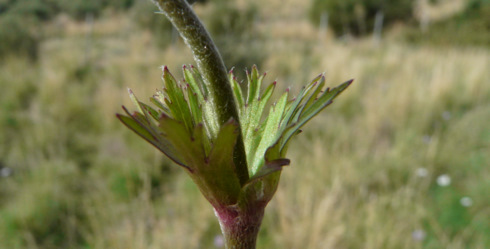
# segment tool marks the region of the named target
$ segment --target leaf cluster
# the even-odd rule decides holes
[[[289,91],[284,92],[277,102],[270,106],[269,114],[265,117],[264,113],[276,86],[275,81],[261,93],[262,84],[265,74],[260,75],[255,65],[247,76],[247,95],[243,93],[240,85],[232,71],[229,76],[239,113],[240,123],[232,119],[221,125],[209,101],[210,93],[203,81],[201,74],[196,68],[183,66],[184,82],[178,82],[164,66],[163,71],[164,88],[149,99],[156,108],[140,102],[130,90],[130,96],[138,111],[131,113],[123,106],[126,115],[117,114],[117,117],[128,127],[153,145],[188,172],[206,198],[214,205],[234,205],[244,198],[258,197],[253,193],[262,182],[266,184],[265,194],[254,201],[269,201],[276,189],[279,175],[274,173],[279,172],[283,166],[289,164],[289,160],[285,158],[287,148],[292,137],[300,132],[302,126],[332,102],[334,98],[349,86],[352,81],[348,81],[335,88],[322,90],[325,84],[324,76],[320,75],[302,89],[296,98],[289,99]],[[242,185],[236,173],[233,153],[240,131],[243,136],[250,178]],[[262,185],[261,191],[265,192]]]

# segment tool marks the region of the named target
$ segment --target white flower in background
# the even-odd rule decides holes
[[[3,177],[9,177],[12,173],[12,169],[11,169],[7,167],[3,167],[5,168],[1,168],[0,171],[0,176]]]
[[[465,207],[469,207],[473,205],[473,201],[472,198],[466,196],[466,197],[461,198],[460,201],[461,205]]]
[[[451,112],[447,111],[444,111],[442,114],[442,118],[447,121],[451,119]]]
[[[223,248],[224,246],[224,239],[222,235],[217,235],[216,237],[215,235],[214,242],[214,246],[217,248]]]
[[[412,238],[417,241],[421,241],[425,239],[426,235],[425,231],[421,229],[417,229],[412,232]]]
[[[449,186],[451,183],[451,179],[449,175],[445,174],[438,176],[437,180],[436,180],[438,185],[444,187]]]
[[[416,171],[416,175],[419,177],[427,177],[428,175],[428,170],[426,168],[422,167],[418,168]]]

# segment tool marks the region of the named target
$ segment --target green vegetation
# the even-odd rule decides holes
[[[18,56],[28,56],[31,60],[36,60],[38,56],[39,45],[42,40],[44,31],[43,27],[45,23],[61,13],[65,13],[77,20],[83,20],[89,16],[99,16],[103,10],[109,8],[123,10],[130,8],[133,4],[134,0],[73,0],[69,1],[59,0],[0,0],[0,58],[11,55]]]
[[[411,21],[413,18],[413,9],[414,1],[410,0],[393,0],[389,1],[377,0],[313,0],[310,9],[310,18],[314,24],[319,25],[322,13],[328,14],[328,20],[331,27],[337,35],[351,34],[356,36],[365,35],[372,32],[374,26],[376,14],[381,11],[384,16],[384,24],[388,26],[394,23]]]
[[[39,26],[36,20],[18,15],[9,14],[0,16],[0,61],[5,57],[13,54],[16,55],[25,56],[33,60],[36,60],[38,56],[39,44],[41,39],[41,35],[37,29]]]
[[[316,33],[307,36],[290,26],[307,12],[302,1],[292,7],[272,0],[257,2],[257,33],[264,39],[256,45],[259,51],[267,55],[262,66],[271,81],[277,79],[277,91],[292,87],[291,94],[297,91],[304,80],[314,77],[314,72],[326,71],[326,82],[339,82],[352,76],[356,83],[323,114],[310,123],[289,149],[291,164],[283,173],[278,191],[268,207],[259,237],[258,248],[479,248],[490,248],[488,216],[490,125],[489,49],[485,46],[428,46],[390,40],[388,34],[380,47],[374,49],[368,39],[346,44],[327,39],[326,44],[318,44]],[[0,56],[0,214],[0,248],[17,249],[115,248],[130,249],[165,248],[214,248],[214,239],[221,232],[212,209],[185,173],[120,124],[113,114],[120,111],[121,102],[128,107],[127,88],[137,89],[138,96],[149,96],[162,87],[160,65],[166,61],[171,71],[178,72],[183,65],[192,61],[187,48],[180,43],[164,49],[158,47],[146,30],[141,29],[131,15],[121,15],[108,11],[95,20],[92,41],[85,40],[88,31],[85,23],[69,19],[61,26],[51,21],[42,22],[43,28],[61,27],[60,33],[53,37],[47,32],[39,43],[38,62],[33,62],[21,55]],[[195,7],[199,16],[211,16],[213,0]],[[450,185],[438,184],[437,179],[445,175],[450,177]],[[91,46],[90,60],[85,64],[87,46]],[[298,42],[310,49],[298,49]],[[429,27],[431,32],[437,32],[435,25]],[[267,32],[274,32],[273,38],[268,38]],[[0,33],[9,31],[0,27]],[[10,51],[1,45],[0,50]]]
[[[228,68],[236,68],[237,75],[242,78],[245,78],[244,70],[254,64],[261,68],[267,55],[264,50],[257,46],[263,38],[257,30],[256,22],[259,18],[258,13],[258,9],[254,3],[239,7],[236,1],[219,0],[215,0],[216,4],[212,6],[213,10],[204,20],[224,59],[225,63]],[[237,47],[235,44],[241,44]]]
[[[175,32],[173,32],[173,28],[171,23],[161,14],[151,14],[159,11],[158,9],[152,2],[148,0],[149,1],[138,1],[135,5],[131,12],[134,18],[135,23],[142,29],[150,31],[153,37],[156,44],[161,48],[165,48],[171,44],[172,42],[176,42],[178,38],[178,34]]]
[[[439,21],[430,26],[430,30],[427,32],[421,32],[420,30],[414,29],[407,32],[406,39],[412,43],[421,43],[430,44],[438,46],[452,46],[456,45],[465,46],[490,46],[490,19],[487,17],[490,16],[490,1],[486,0],[472,0],[467,2],[463,11],[455,16],[451,17],[448,19]]]

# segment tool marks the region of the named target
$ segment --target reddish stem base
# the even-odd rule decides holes
[[[222,232],[224,236],[226,249],[256,249],[256,241],[264,213],[265,205],[259,205],[261,206],[249,207],[244,210],[234,206],[215,208],[215,213],[219,220]]]

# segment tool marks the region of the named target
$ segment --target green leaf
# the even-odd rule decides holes
[[[145,104],[141,102],[139,102],[139,103],[143,110],[147,113],[156,121],[158,121],[159,117],[159,113],[154,109],[148,105]]]
[[[237,202],[240,192],[241,186],[238,178],[233,160],[233,153],[239,132],[239,125],[232,119],[221,127],[219,134],[213,144],[207,163],[198,169],[201,176],[205,179],[206,183],[213,192],[221,204],[227,205],[231,205]]]
[[[317,99],[318,94],[319,95],[323,88],[325,84],[325,78],[323,75],[319,75],[318,77],[313,80],[313,82],[318,82],[318,86],[316,86],[316,88],[313,94],[311,94],[309,98],[305,104],[304,105],[303,109],[310,107]]]
[[[205,97],[204,87],[206,86],[202,83],[202,78],[200,82],[195,78],[198,78],[194,71],[189,69],[185,66],[183,67],[184,77],[185,81],[189,84],[193,91],[197,96],[197,98],[200,102],[204,101]]]
[[[258,131],[264,127],[260,125],[261,119],[263,115],[263,111],[270,98],[272,95],[275,88],[276,82],[274,82],[267,88],[259,99],[253,103],[252,107],[250,110],[251,113],[249,117],[248,127],[242,127],[244,138],[244,142],[246,146],[246,150],[247,154],[250,153],[250,149],[258,145],[257,141],[260,141],[261,136],[256,136],[263,133]]]
[[[178,154],[183,158],[185,162],[190,168],[194,170],[196,166],[202,163],[205,159],[206,155],[202,144],[192,143],[195,139],[187,129],[182,123],[163,114],[160,118],[159,129],[163,135],[168,141]]]
[[[268,119],[262,134],[262,138],[255,152],[251,150],[252,157],[247,161],[253,162],[251,170],[252,174],[250,175],[254,175],[262,164],[263,165],[264,158],[264,154],[266,150],[277,138],[277,133],[286,105],[288,96],[288,92],[285,92],[281,97],[276,105],[271,107]]]
[[[155,106],[159,108],[161,112],[165,113],[166,115],[170,115],[171,113],[167,106],[164,105],[165,102],[164,99],[160,99],[160,96],[156,94],[152,97],[150,97],[150,102],[152,102]]]
[[[251,109],[249,117],[247,117],[249,120],[248,126],[246,131],[245,132],[244,136],[247,137],[256,129],[258,128],[263,112],[264,109],[269,99],[272,95],[275,88],[275,83],[273,83],[265,90],[263,95],[252,103]]]
[[[244,107],[245,104],[241,88],[233,73],[234,72],[230,72],[229,77],[231,79],[229,79],[232,85],[232,88],[237,105],[238,105],[239,115],[241,115],[241,113],[240,113]]]
[[[190,169],[183,161],[178,154],[167,140],[159,136],[155,136],[150,132],[148,128],[143,125],[132,118],[120,114],[116,114],[117,118],[125,125],[130,129],[143,138],[158,149],[177,164],[189,170]]]
[[[189,87],[186,88],[186,93],[189,104],[189,105],[191,112],[193,123],[194,126],[200,123],[202,123],[202,111],[199,105],[198,100],[197,94],[193,92],[193,90]]]
[[[262,79],[264,77],[259,77],[258,68],[254,65],[252,68],[252,72],[251,73],[247,73],[248,85],[248,93],[247,104],[249,104],[259,97],[260,90]]]
[[[301,108],[297,108],[303,100],[306,93],[310,91],[314,86],[314,80],[313,82],[306,86],[302,88],[300,92],[296,98],[291,104],[284,117],[281,123],[281,129],[280,133],[282,133],[294,116],[299,110]]]
[[[183,123],[188,130],[188,131],[192,131],[192,120],[190,110],[181,88],[178,84],[175,78],[172,76],[167,67],[164,67],[164,71],[162,77],[164,82],[167,95],[170,101],[167,105],[170,109],[175,119]]]
[[[293,135],[297,133],[298,129],[300,128],[307,122],[316,115],[327,106],[332,103],[333,99],[335,98],[352,83],[352,80],[345,82],[337,87],[331,90],[327,89],[307,110],[306,109],[297,122],[293,123],[288,129],[283,132],[281,146],[280,144],[281,151],[285,147],[289,140]]]
[[[277,160],[267,161],[265,162],[264,166],[259,169],[255,175],[250,178],[246,185],[253,183],[266,177],[273,173],[280,171],[283,167],[289,165],[291,160],[287,159],[275,159]]]
[[[328,89],[319,97],[317,101],[306,110],[304,116],[311,116],[311,113],[318,113],[318,111],[322,109],[326,106],[325,103],[332,101],[335,98],[349,86],[353,82],[352,78],[351,80],[347,81],[336,87],[330,90]]]
[[[129,91],[130,98],[135,106],[136,106],[140,114],[142,113],[145,117],[147,123],[150,124],[149,117],[149,115],[148,110],[146,110],[142,103],[143,102],[140,102],[132,91],[132,90],[128,88],[128,93]],[[127,113],[127,110],[126,111]],[[128,114],[129,116],[129,113]]]
[[[211,140],[214,140],[219,132],[220,126],[218,119],[217,114],[213,108],[213,106],[210,101],[205,100],[202,106],[203,110],[203,119],[205,126],[207,135],[208,135]]]
[[[307,87],[300,104],[297,108],[298,109],[294,112],[294,116],[290,121],[289,119],[288,123],[296,123],[299,119],[308,103],[309,102],[315,102],[317,96],[324,84],[320,84],[323,83],[324,79],[323,75],[320,79],[320,83],[319,82],[315,80],[310,83]]]

